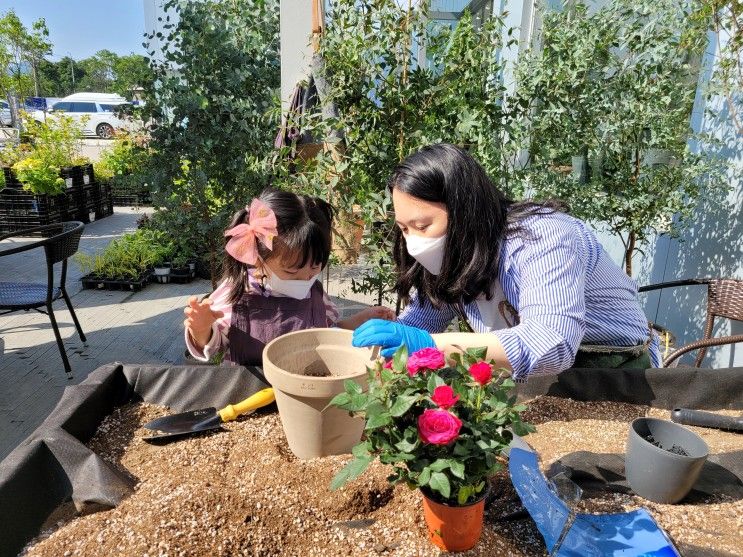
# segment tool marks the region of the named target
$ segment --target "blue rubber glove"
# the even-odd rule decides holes
[[[427,331],[396,322],[380,319],[373,319],[364,323],[354,331],[352,344],[356,347],[382,346],[381,356],[391,358],[402,345],[406,345],[410,354],[424,348],[436,346],[432,337]]]

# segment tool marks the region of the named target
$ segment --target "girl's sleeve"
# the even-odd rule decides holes
[[[330,297],[323,288],[323,301],[325,305],[326,310],[327,322],[327,327],[336,327],[339,319],[339,312],[336,306],[332,301]]]
[[[228,301],[231,285],[228,281],[223,281],[209,297],[213,301],[212,305],[212,309],[216,311],[221,311],[224,313],[223,317],[217,319],[212,325],[212,333],[209,342],[204,346],[203,350],[199,350],[193,341],[187,329],[185,331],[185,340],[189,353],[196,359],[203,362],[207,362],[219,352],[228,348],[228,335],[231,322],[232,310],[232,304]]]
[[[432,334],[444,332],[449,324],[455,316],[454,312],[448,304],[436,309],[428,300],[421,302],[416,292],[412,297],[409,303],[398,318],[398,322],[410,326],[425,330]]]
[[[559,224],[555,225],[545,218],[538,227],[539,239],[528,243],[514,259],[514,271],[519,278],[518,303],[520,322],[516,327],[494,331],[503,346],[515,379],[523,379],[530,375],[558,373],[570,367],[574,361],[577,350],[585,332],[585,296],[584,292],[585,260],[577,237],[572,227]]]

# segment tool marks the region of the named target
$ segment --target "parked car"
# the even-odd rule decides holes
[[[0,125],[5,126],[12,126],[12,121],[10,107],[8,102],[0,99]]]
[[[64,113],[76,120],[82,121],[86,116],[83,133],[87,136],[95,136],[106,139],[111,138],[117,129],[132,129],[135,125],[134,121],[130,118],[122,116],[123,109],[132,104],[122,97],[115,95],[96,93],[74,93],[54,103],[48,111],[33,111],[33,118],[38,121],[43,121],[47,118],[53,118],[55,114]]]

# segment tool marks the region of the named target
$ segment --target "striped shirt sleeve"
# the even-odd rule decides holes
[[[444,332],[455,315],[450,306],[444,305],[440,308],[435,308],[428,300],[421,302],[416,292],[412,297],[409,303],[398,318],[398,322],[410,326],[425,330],[432,334]]]
[[[582,253],[580,241],[573,227],[561,225],[548,218],[533,226],[539,238],[525,243],[514,255],[513,264],[519,286],[518,297],[519,325],[512,328],[494,331],[503,346],[515,379],[522,379],[531,374],[557,373],[571,366],[586,329],[585,312],[585,258]]]

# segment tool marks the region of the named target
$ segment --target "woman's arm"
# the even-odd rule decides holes
[[[451,332],[432,335],[438,349],[444,351],[447,356],[453,353],[461,353],[464,349],[472,348],[487,347],[487,359],[491,359],[495,360],[497,366],[512,372],[513,369],[509,361],[504,348],[497,336],[491,333],[481,333]]]
[[[553,219],[545,219],[534,226],[537,239],[526,243],[513,262],[513,268],[518,284],[518,306],[520,322],[516,327],[494,331],[512,367],[513,377],[524,378],[533,374],[559,373],[572,366],[579,345],[585,333],[585,285],[586,257],[573,224]]]

